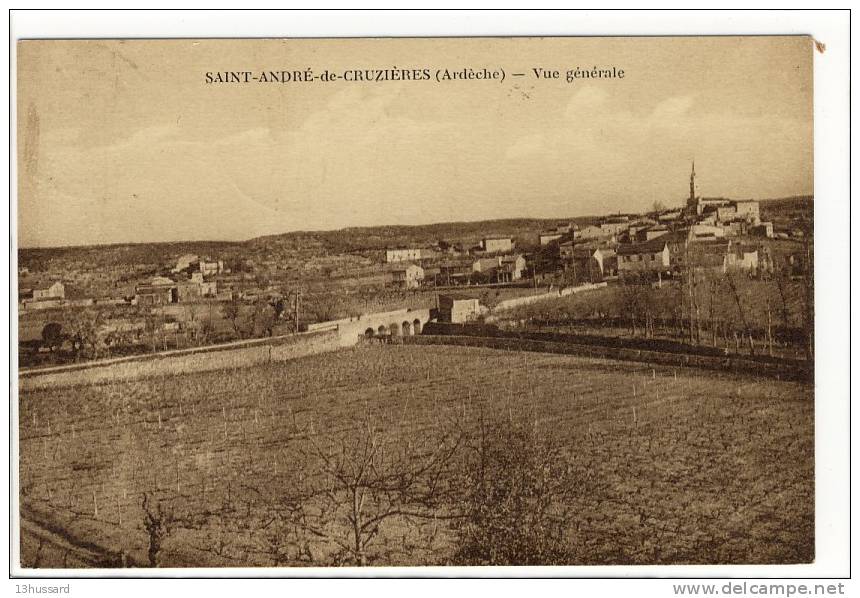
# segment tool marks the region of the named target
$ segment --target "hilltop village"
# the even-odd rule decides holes
[[[210,251],[169,254],[171,247],[142,246],[54,250],[23,250],[19,255],[19,337],[22,366],[202,345],[233,340],[296,333],[321,322],[398,308],[434,308],[461,300],[472,308],[458,311],[457,320],[478,320],[498,302],[588,283],[678,285],[692,272],[741,273],[750,280],[781,275],[798,277],[807,274],[810,262],[811,200],[801,200],[767,209],[759,201],[701,197],[697,191],[695,164],[689,175],[689,195],[683,207],[667,208],[656,203],[647,214],[609,214],[599,218],[528,222],[499,235],[500,225],[473,224],[466,234],[451,228],[451,235],[412,239],[409,227],[398,230],[396,239],[376,238],[363,247],[357,235],[343,234],[343,248],[333,248],[317,235],[289,240],[264,238],[241,244],[208,244]],[[325,238],[338,240],[338,231]]]

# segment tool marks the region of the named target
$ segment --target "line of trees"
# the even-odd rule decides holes
[[[814,287],[811,254],[807,259],[811,265],[799,276],[789,264],[777,264],[773,271],[767,270],[754,277],[743,271],[687,267],[677,277],[657,279],[649,273],[625,275],[617,284],[598,291],[570,296],[561,300],[517,308],[505,316],[509,320],[535,323],[556,328],[567,325],[626,329],[630,336],[647,338],[666,337],[682,339],[694,345],[705,345],[752,353],[774,353],[783,345],[790,345],[811,359],[814,340]]]
[[[140,528],[148,540],[147,560],[152,567],[171,566],[171,541],[181,529],[206,530],[213,539],[206,550],[238,563],[252,551],[273,566],[304,565],[362,566],[398,562],[420,552],[437,557],[442,553],[453,565],[549,565],[570,563],[572,553],[568,507],[571,497],[584,488],[565,462],[561,450],[524,417],[479,417],[479,427],[466,428],[453,412],[438,416],[435,424],[417,434],[407,426],[408,410],[396,418],[384,418],[368,413],[358,419],[355,429],[334,433],[311,422],[293,423],[290,436],[297,441],[289,479],[278,479],[262,488],[243,485],[241,496],[230,490],[204,508],[189,500],[189,493],[143,493]]]

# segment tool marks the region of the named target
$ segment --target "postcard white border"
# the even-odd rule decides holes
[[[10,25],[11,91],[14,96],[16,38],[145,37],[302,37],[539,35],[664,35],[809,34],[827,45],[824,54],[815,53],[815,198],[816,292],[816,562],[808,565],[762,566],[680,566],[525,568],[219,569],[74,571],[74,578],[108,575],[240,577],[291,576],[315,577],[344,576],[447,577],[476,576],[624,578],[643,577],[838,578],[849,574],[849,323],[849,144],[849,19],[844,11],[793,11],[547,12],[274,12],[126,11],[124,12],[13,12]],[[192,592],[238,590],[243,586],[227,580],[200,580]],[[14,241],[16,202],[13,184],[10,188],[10,224],[11,260],[15,260]],[[108,595],[105,586],[76,580],[73,585],[88,595]],[[663,587],[655,595],[672,595],[668,581],[636,587],[636,594],[650,595],[648,588]],[[584,585],[602,593],[608,590],[603,580],[582,580]],[[10,105],[11,147],[16,147],[14,101]],[[67,571],[39,570],[38,577],[69,576]],[[17,525],[12,525],[10,546],[17,548]],[[124,584],[122,591],[137,595],[134,584]],[[14,390],[9,394],[13,417],[17,397]],[[33,575],[32,571],[13,570],[12,574]],[[616,581],[617,589],[634,587]],[[16,329],[9,322],[11,341]],[[14,163],[10,163],[10,176],[14,178]],[[12,278],[9,299],[15,286]]]

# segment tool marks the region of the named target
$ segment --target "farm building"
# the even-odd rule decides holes
[[[595,282],[599,281],[605,276],[614,276],[617,272],[617,255],[615,250],[605,247],[565,244],[560,255],[565,264],[566,268],[572,269],[578,278]]]
[[[502,274],[508,279],[505,281],[513,281],[521,279],[522,275],[526,268],[526,259],[521,255],[510,255],[501,257],[501,266]]]
[[[199,260],[199,272],[205,276],[213,276],[222,273],[224,270],[224,265],[223,261],[219,260],[208,261],[204,260]]]
[[[402,288],[411,289],[418,288],[423,282],[425,275],[424,269],[418,265],[409,263],[404,265],[399,266],[392,269],[392,277],[393,285]]]
[[[489,237],[483,239],[481,242],[481,247],[485,253],[506,253],[512,251],[514,246],[512,239],[509,237]]]
[[[459,295],[440,295],[439,298],[438,318],[440,322],[461,323],[476,320],[480,314],[480,305],[478,299]]]
[[[642,243],[638,243],[619,246],[617,251],[618,259],[618,271],[620,275],[643,273],[655,273],[668,272],[670,267],[670,253],[668,240],[662,237]]]
[[[636,234],[640,231],[644,230],[657,225],[657,222],[649,218],[643,218],[631,223],[627,230],[627,237],[632,240],[635,239]]]
[[[566,236],[573,238],[572,237],[574,230],[573,224],[568,222],[569,223],[559,224],[554,228],[540,232],[538,238],[540,246],[545,246]]]
[[[759,252],[757,248],[745,247],[734,244],[728,239],[714,239],[707,241],[700,240],[684,242],[680,240],[670,242],[671,262],[672,269],[677,272],[682,271],[688,263],[697,269],[708,270],[724,273],[730,270],[741,270],[752,273],[758,272],[759,266]]]
[[[735,210],[735,215],[736,219],[740,219],[752,224],[759,224],[760,220],[760,209],[759,202],[754,200],[737,200],[733,202]]]
[[[479,273],[488,273],[493,271],[500,266],[500,258],[494,257],[489,258],[480,258],[474,261],[472,265],[472,271]]]
[[[184,254],[177,259],[176,265],[171,272],[175,273],[184,271],[190,269],[192,266],[200,261],[198,256],[195,254]]]
[[[442,285],[463,284],[467,283],[470,279],[474,271],[471,263],[467,261],[449,261],[439,264],[439,271],[438,284]]]
[[[65,287],[63,283],[59,281],[42,283],[33,288],[33,299],[38,301],[41,300],[65,299]]]
[[[178,302],[179,298],[178,290],[175,282],[169,278],[163,277],[153,277],[149,284],[139,285],[135,287],[135,303],[138,305],[160,305]]]
[[[635,242],[647,242],[669,233],[669,229],[664,225],[653,225],[648,227],[640,228],[635,232]]]
[[[691,225],[688,230],[688,239],[691,241],[705,241],[724,238],[726,234],[726,227],[700,223]]]
[[[761,222],[760,224],[750,227],[749,232],[751,235],[760,236],[768,238],[773,238],[774,234],[773,223],[771,222]]]
[[[588,225],[579,229],[576,234],[577,239],[585,241],[590,240],[594,241],[598,240],[612,242],[622,233],[627,231],[630,226],[630,222],[626,221],[613,221],[615,220],[593,225]]]
[[[473,272],[487,275],[492,280],[490,281],[499,283],[516,281],[522,278],[522,274],[526,267],[525,257],[519,255],[509,255],[507,256],[501,256],[481,258],[473,262],[472,267]]]
[[[622,217],[618,218],[609,219],[599,224],[602,235],[607,236],[615,236],[622,232],[626,231],[629,228],[630,224],[627,217]]]
[[[178,283],[176,287],[177,291],[177,301],[182,303],[187,302],[193,302],[201,297],[201,286],[199,283],[192,281],[183,281]]]
[[[753,273],[757,273],[759,266],[759,254],[758,249],[737,247],[727,254],[726,269],[733,269],[744,270]]]
[[[539,235],[539,244],[542,246],[550,245],[549,244],[562,238],[564,234],[551,231],[553,232],[541,232]]]
[[[398,248],[394,249],[386,249],[385,258],[386,263],[395,263],[421,260],[423,256],[421,248]]]

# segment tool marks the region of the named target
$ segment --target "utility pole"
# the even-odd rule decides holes
[[[296,290],[295,295],[294,314],[295,328],[295,332],[298,333],[299,331],[299,317],[301,290]]]

